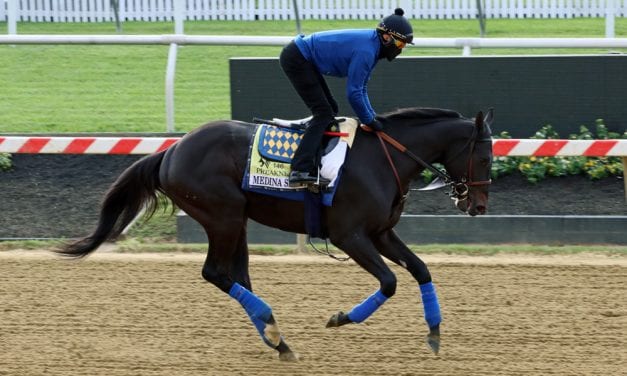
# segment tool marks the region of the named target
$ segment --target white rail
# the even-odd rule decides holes
[[[288,44],[293,38],[293,36],[256,36],[224,35],[196,35],[174,34],[165,34],[163,35],[0,35],[0,44],[94,44],[117,45],[152,45],[156,44],[167,45],[173,44],[182,45],[264,45],[268,46]]]
[[[163,35],[0,35],[0,44],[77,44],[142,45],[159,44],[168,45],[174,43],[180,45],[258,45],[273,46],[284,45],[293,39],[293,36],[252,36],[230,35],[201,35],[165,34]],[[407,45],[411,48],[518,48],[627,48],[627,38],[416,38],[413,45]]]

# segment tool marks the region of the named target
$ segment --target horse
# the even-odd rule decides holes
[[[331,316],[326,327],[337,327],[366,320],[388,299],[395,294],[397,282],[395,275],[384,261],[384,257],[406,269],[418,283],[422,298],[425,320],[429,329],[425,340],[436,355],[440,346],[440,307],[431,275],[425,263],[407,247],[395,232],[394,227],[400,218],[411,182],[427,167],[446,182],[459,210],[472,216],[485,214],[487,208],[492,152],[490,124],[492,110],[484,117],[482,111],[472,120],[452,110],[421,108],[404,108],[378,116],[385,130],[376,132],[363,125],[358,129],[344,163],[332,205],[321,209],[321,220],[328,231],[328,240],[378,280],[380,288],[345,314],[342,310]],[[188,133],[168,149],[142,158],[123,171],[104,196],[97,225],[91,234],[57,250],[62,255],[77,258],[87,256],[107,240],[115,240],[144,207],[152,214],[164,196],[198,222],[204,229],[208,238],[208,251],[202,270],[202,277],[241,304],[259,333],[264,343],[278,352],[279,359],[289,361],[297,360],[297,356],[285,342],[269,304],[254,293],[249,275],[249,254],[246,232],[248,218],[268,226],[294,233],[305,233],[304,203],[243,190],[242,181],[246,169],[250,142],[257,125],[240,121],[227,120],[208,123]],[[445,171],[434,167],[432,163],[440,163]]]

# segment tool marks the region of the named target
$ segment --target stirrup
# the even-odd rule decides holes
[[[330,184],[330,180],[323,177],[318,174],[316,177],[307,172],[295,171],[290,172],[288,183],[290,187],[299,187],[305,185],[309,186],[310,185],[320,186],[324,187]]]

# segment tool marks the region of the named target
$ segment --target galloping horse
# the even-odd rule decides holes
[[[383,132],[373,132],[364,127],[358,130],[344,164],[332,206],[322,208],[322,222],[328,230],[328,239],[380,282],[380,289],[346,313],[340,312],[332,316],[326,327],[337,327],[350,323],[360,323],[374,313],[396,290],[396,278],[381,256],[407,269],[419,284],[425,316],[429,329],[426,341],[437,354],[440,342],[440,308],[428,267],[402,242],[393,229],[400,217],[411,180],[427,167],[445,180],[459,209],[472,216],[486,213],[492,156],[491,132],[489,126],[491,112],[484,118],[480,111],[473,121],[451,110],[411,108],[395,111],[378,117],[385,127]],[[144,157],[125,170],[109,189],[103,201],[97,227],[92,234],[57,251],[67,256],[82,257],[95,250],[105,241],[115,239],[144,207],[156,209],[159,191],[203,226],[208,237],[209,249],[202,271],[202,276],[242,305],[265,343],[278,351],[281,360],[296,360],[296,356],[284,341],[269,305],[252,292],[246,231],[248,217],[268,226],[295,233],[305,233],[304,202],[284,199],[243,190],[242,181],[246,169],[250,144],[256,125],[237,121],[216,121],[205,125],[189,133],[167,150]],[[446,171],[435,169],[430,163],[441,163]]]

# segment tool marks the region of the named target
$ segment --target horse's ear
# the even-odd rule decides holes
[[[494,116],[494,109],[492,108],[490,108],[488,112],[484,118],[484,123],[486,123],[489,125],[493,122]]]

